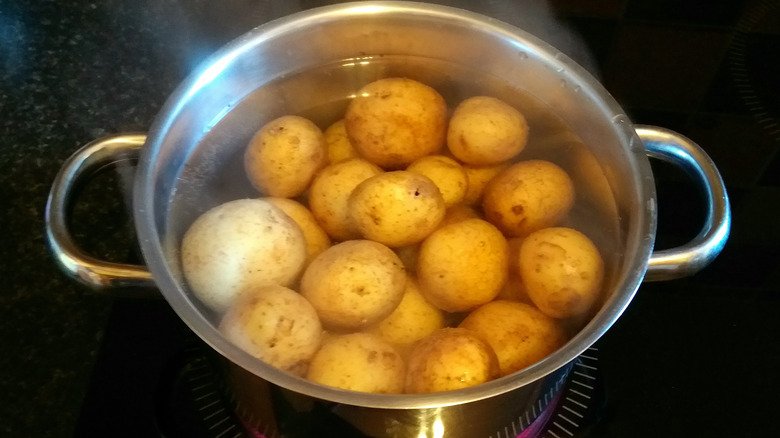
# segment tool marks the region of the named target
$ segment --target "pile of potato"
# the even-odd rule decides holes
[[[367,84],[349,104],[343,118],[323,131],[308,119],[290,114],[267,123],[251,140],[244,155],[247,176],[264,197],[227,202],[201,215],[186,233],[181,248],[183,271],[191,290],[206,305],[221,315],[220,330],[236,345],[271,365],[325,385],[356,391],[383,393],[426,393],[470,387],[527,368],[561,347],[569,339],[562,322],[589,312],[600,294],[604,269],[599,251],[587,236],[576,230],[558,226],[575,202],[575,189],[567,173],[553,162],[521,159],[530,131],[522,113],[495,97],[478,96],[466,99],[450,112],[440,93],[425,84],[406,78],[386,78]]]

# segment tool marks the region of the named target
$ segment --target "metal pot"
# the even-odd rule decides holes
[[[265,24],[237,39],[212,56],[172,94],[147,135],[122,135],[96,141],[79,150],[64,165],[51,190],[46,219],[48,241],[57,261],[68,274],[91,286],[102,289],[129,286],[156,286],[175,311],[205,342],[229,361],[236,398],[252,410],[259,393],[281,393],[303,412],[323,407],[367,436],[429,436],[466,437],[493,436],[499,425],[518,434],[557,392],[573,361],[608,329],[625,309],[643,280],[664,280],[690,275],[709,263],[722,249],[730,229],[729,201],[716,166],[696,144],[676,133],[657,127],[632,125],[618,104],[592,76],[556,49],[524,31],[487,17],[457,9],[411,2],[357,2],[309,10]],[[182,278],[177,249],[186,227],[204,210],[233,198],[258,196],[245,180],[240,158],[244,145],[265,120],[284,114],[310,110],[313,118],[340,107],[361,85],[385,75],[404,75],[419,79],[458,97],[477,92],[519,91],[544,103],[588,148],[587,155],[600,171],[593,176],[611,201],[619,245],[610,258],[612,268],[602,305],[564,347],[535,365],[511,375],[472,388],[425,395],[387,395],[356,393],[318,385],[268,366],[228,342],[215,327],[217,317],[194,298]],[[139,154],[132,208],[146,267],[113,264],[91,258],[75,246],[66,228],[66,212],[73,187],[105,164]],[[648,156],[668,161],[686,170],[705,195],[708,214],[698,236],[682,247],[653,252],[656,224],[656,197]],[[273,407],[258,406],[253,414],[265,426],[274,429]]]

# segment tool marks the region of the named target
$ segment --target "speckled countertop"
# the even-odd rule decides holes
[[[734,207],[734,228],[728,245],[716,262],[694,279],[643,286],[627,312],[603,340],[618,355],[602,360],[613,375],[609,388],[614,401],[604,414],[603,436],[696,436],[718,422],[727,424],[721,436],[770,436],[780,428],[767,417],[777,405],[780,316],[780,228],[775,224],[780,203],[780,136],[777,131],[780,36],[780,8],[777,1],[751,0],[713,1],[704,9],[695,1],[663,2],[668,8],[644,0],[608,0],[600,2],[550,1],[550,10],[576,29],[593,55],[590,59],[606,85],[637,122],[658,124],[678,130],[706,147],[724,174]],[[169,93],[202,59],[224,43],[268,19],[327,1],[104,0],[0,2],[0,313],[0,436],[21,437],[73,436],[112,312],[127,301],[92,292],[64,276],[54,264],[44,241],[44,209],[49,187],[64,160],[83,144],[110,133],[146,131]],[[73,236],[91,253],[112,260],[134,259],[132,227],[127,217],[121,178],[111,175],[87,188],[74,213]],[[667,242],[677,243],[691,233],[690,219],[699,220],[673,181],[662,192],[675,206],[660,214]],[[677,423],[679,434],[652,428],[662,419]]]

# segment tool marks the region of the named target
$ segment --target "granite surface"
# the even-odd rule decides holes
[[[696,1],[607,0],[598,2],[555,0],[546,7],[540,2],[518,2],[563,21],[568,32],[545,35],[597,74],[637,122],[657,124],[676,129],[703,145],[724,174],[734,207],[734,224],[731,238],[722,255],[699,276],[669,284],[644,285],[633,304],[604,341],[607,347],[627,349],[625,355],[605,365],[618,380],[642,382],[642,390],[631,394],[626,386],[615,385],[614,397],[620,402],[606,411],[605,418],[625,418],[599,436],[696,436],[695,430],[721,430],[724,436],[777,436],[780,428],[771,418],[778,405],[776,395],[780,365],[780,231],[776,219],[780,209],[780,101],[780,8],[777,1],[753,0],[712,1],[704,8]],[[88,1],[0,1],[0,303],[0,435],[11,437],[72,437],[113,309],[127,302],[86,288],[65,277],[55,265],[45,243],[43,218],[48,190],[63,161],[83,144],[110,133],[144,132],[173,88],[206,56],[226,42],[267,19],[326,2],[126,0]],[[108,174],[86,189],[74,211],[73,235],[90,253],[112,260],[135,259],[131,224],[124,201],[126,182],[119,174]],[[694,234],[701,212],[695,206],[695,191],[680,188],[680,175],[658,166],[661,225],[659,246],[679,244]],[[542,35],[559,27],[521,17],[516,3],[485,2],[500,18],[533,26]],[[658,423],[674,418],[687,433],[658,433]],[[711,427],[716,422],[727,423],[731,432]],[[629,353],[634,338],[639,352]]]

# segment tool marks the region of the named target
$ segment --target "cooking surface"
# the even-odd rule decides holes
[[[776,416],[780,346],[780,154],[780,3],[776,0],[710,1],[704,9],[697,1],[608,0],[597,2],[555,0],[546,13],[540,2],[481,2],[483,10],[515,24],[524,24],[595,72],[635,122],[661,125],[682,132],[705,148],[720,168],[731,197],[734,219],[731,237],[722,254],[706,270],[688,279],[642,285],[632,304],[598,344],[607,397],[601,420],[588,434],[595,437],[716,436],[777,436],[780,431]],[[62,275],[52,261],[43,239],[43,212],[48,189],[63,160],[84,143],[110,133],[147,130],[165,98],[199,61],[226,42],[267,19],[324,2],[216,1],[56,1],[0,2],[1,68],[0,73],[0,208],[1,341],[0,378],[0,435],[9,436],[155,436],[155,400],[169,370],[169,360],[181,347],[183,327],[163,301],[116,299],[91,293]],[[128,171],[102,176],[85,194],[75,213],[75,235],[91,253],[117,260],[135,257],[120,187],[128,183]],[[675,170],[656,164],[659,190],[659,248],[679,244],[695,235],[702,214],[696,193]],[[556,25],[543,18],[559,17]]]

